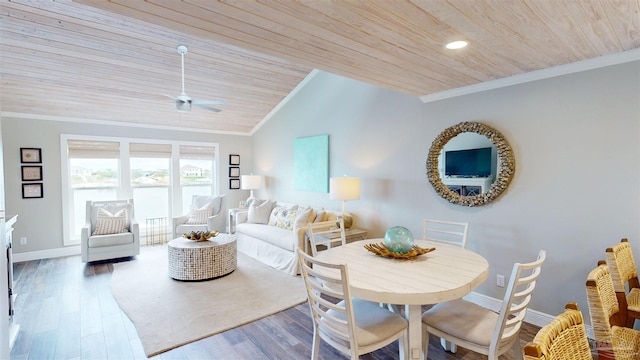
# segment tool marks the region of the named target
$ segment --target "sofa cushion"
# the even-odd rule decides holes
[[[281,229],[279,227],[260,224],[243,223],[237,225],[237,232],[256,238],[260,240],[274,245],[286,250],[294,252],[297,242],[297,234],[290,230]]]
[[[269,222],[269,218],[272,210],[272,201],[267,200],[258,204],[258,201],[254,201],[251,205],[248,210],[248,218],[246,222],[256,224],[266,224]]]
[[[113,213],[103,208],[99,208],[97,212],[95,227],[95,229],[92,235],[101,235],[116,234],[121,233],[128,232],[127,225],[127,221],[128,217],[127,210],[123,208]]]

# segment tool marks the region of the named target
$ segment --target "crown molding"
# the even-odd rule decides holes
[[[420,100],[424,103],[432,102],[464,95],[530,82],[594,69],[640,60],[640,48],[630,50],[608,55],[601,56],[585,60],[534,71],[471,85],[427,95],[419,96]]]

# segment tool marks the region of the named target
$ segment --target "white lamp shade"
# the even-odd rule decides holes
[[[330,179],[330,200],[340,200],[345,201],[356,200],[360,199],[360,179],[352,177],[338,177]]]
[[[261,188],[262,186],[262,176],[260,175],[255,175],[251,174],[253,175],[242,175],[241,178],[241,188],[245,190],[256,190]]]

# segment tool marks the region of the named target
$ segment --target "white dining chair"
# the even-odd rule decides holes
[[[466,248],[468,238],[469,226],[469,222],[458,222],[425,218],[423,221],[423,240],[433,241],[437,242],[444,243]],[[453,353],[457,352],[456,345],[441,339],[441,344],[444,349]],[[390,308],[397,308],[394,306],[390,306]]]
[[[401,358],[408,359],[408,321],[403,317],[379,306],[375,303],[357,299],[352,299],[349,281],[347,265],[322,262],[298,249],[299,256],[298,260],[306,288],[313,322],[313,341],[311,359],[318,359],[321,339],[338,350],[350,356],[352,360],[358,359],[360,355],[371,352],[386,346],[398,339]]]
[[[542,266],[546,258],[546,252],[541,249],[536,260],[525,264],[515,263],[510,278],[501,307],[498,313],[462,299],[436,304],[422,315],[423,329],[424,358],[427,358],[429,335],[432,334],[454,344],[488,356],[489,360],[497,360],[500,355],[513,348],[515,359],[522,359],[522,354],[519,342],[519,332]]]
[[[346,245],[346,235],[344,225],[344,221],[342,217],[338,217],[337,220],[312,223],[308,223],[308,227],[307,232],[312,255],[316,257],[319,247],[326,248],[330,248],[335,245]]]
[[[433,241],[451,244],[466,248],[468,238],[469,226],[469,222],[459,222],[440,220],[425,218],[423,221],[423,240]]]

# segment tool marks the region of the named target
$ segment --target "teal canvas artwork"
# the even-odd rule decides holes
[[[298,138],[294,140],[294,181],[296,190],[318,192],[328,192],[329,182],[329,135],[320,135],[316,136]]]

